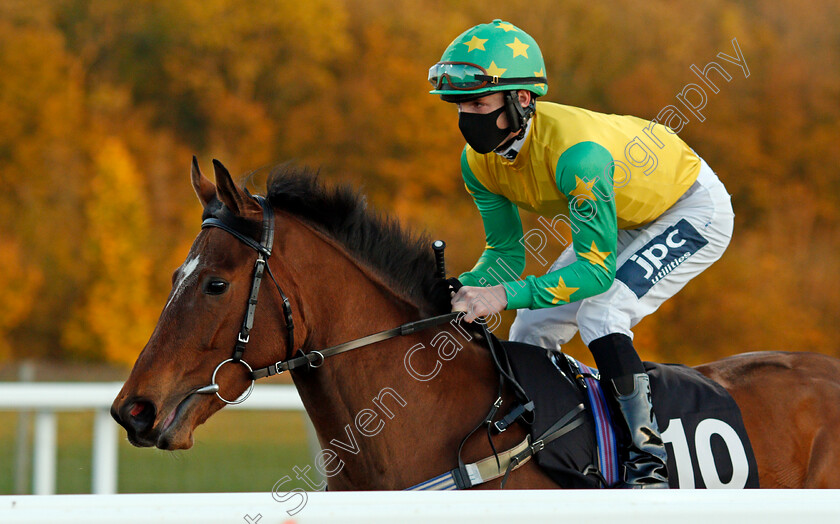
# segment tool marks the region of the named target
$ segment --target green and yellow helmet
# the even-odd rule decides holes
[[[533,38],[512,24],[496,19],[489,23],[477,25],[458,36],[445,50],[439,62],[430,68],[428,78],[434,88],[430,93],[440,95],[444,100],[453,99],[493,92],[523,89],[540,96],[547,94],[547,81],[544,61],[539,47]]]

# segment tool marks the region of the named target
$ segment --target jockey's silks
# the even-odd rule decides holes
[[[538,102],[529,132],[520,151],[512,161],[492,153],[481,155],[466,145],[461,158],[462,177],[483,218],[487,243],[486,249],[473,269],[459,277],[465,285],[490,285],[505,283],[509,309],[552,307],[603,293],[613,283],[616,267],[616,238],[618,229],[633,229],[654,220],[675,203],[697,179],[701,160],[674,132],[664,126],[631,116],[610,115],[547,102]],[[540,277],[529,276],[524,280],[517,280],[525,265],[525,245],[533,247],[540,239],[524,235],[517,207],[545,216],[542,238],[562,242],[553,229],[563,222],[571,226],[576,262]],[[539,249],[528,249],[537,257]]]

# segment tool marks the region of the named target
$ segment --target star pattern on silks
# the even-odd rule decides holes
[[[508,32],[512,30],[516,30],[515,26],[509,23],[499,23],[496,27],[505,31],[506,32]]]
[[[594,179],[588,182],[575,175],[576,185],[575,189],[569,193],[573,196],[578,196],[589,199],[595,200],[592,190],[596,180]]]
[[[528,59],[527,50],[530,46],[522,42],[515,36],[513,43],[505,44],[513,50],[513,57],[522,56]]]
[[[596,245],[595,241],[592,241],[590,251],[585,253],[578,253],[579,256],[587,260],[594,265],[602,266],[605,271],[609,272],[609,271],[605,263],[605,261],[612,252],[601,252]]]
[[[555,287],[549,287],[544,289],[553,297],[552,304],[556,304],[561,301],[568,303],[571,302],[571,295],[580,288],[567,287],[562,277],[559,277],[558,285]]]
[[[499,68],[495,63],[495,61],[492,61],[490,66],[487,69],[487,74],[490,76],[495,76],[500,77],[508,69],[504,68]]]
[[[469,42],[465,42],[462,44],[468,46],[468,53],[476,49],[480,50],[485,51],[484,45],[489,39],[480,39],[474,34],[472,38]]]

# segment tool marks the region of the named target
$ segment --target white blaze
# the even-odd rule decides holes
[[[171,302],[181,295],[188,282],[198,266],[200,258],[198,254],[195,258],[189,259],[185,262],[181,269],[181,274],[179,279],[175,285],[175,288],[172,293],[169,300],[166,305],[167,308]]]

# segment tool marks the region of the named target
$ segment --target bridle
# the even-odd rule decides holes
[[[290,302],[275,278],[267,262],[271,255],[274,238],[274,218],[273,209],[265,201],[263,197],[257,195],[256,199],[263,211],[262,230],[261,239],[259,243],[241,232],[231,223],[222,218],[212,217],[204,219],[201,229],[215,227],[226,231],[257,252],[251,288],[245,315],[235,344],[232,356],[217,365],[211,377],[211,384],[199,389],[196,393],[215,393],[218,398],[228,404],[239,404],[250,396],[256,379],[252,376],[251,383],[247,390],[236,400],[228,400],[221,396],[216,378],[219,369],[225,364],[230,362],[243,364],[252,375],[253,369],[242,357],[249,341],[263,276],[267,271],[281,298],[283,310],[286,322],[288,347],[294,349],[294,322]]]
[[[209,385],[200,388],[194,393],[203,394],[213,393],[226,404],[239,404],[245,401],[253,391],[256,379],[264,378],[302,367],[319,368],[327,357],[376,343],[393,337],[406,335],[454,320],[465,313],[455,312],[407,323],[400,326],[324,349],[305,352],[300,348],[295,352],[294,325],[291,303],[274,276],[268,263],[272,250],[275,226],[273,209],[262,196],[255,196],[263,211],[261,239],[259,243],[239,230],[231,221],[218,217],[208,217],[202,223],[201,229],[214,227],[224,230],[257,252],[250,294],[245,315],[234,348],[232,356],[218,364],[214,370]],[[301,354],[263,368],[254,369],[242,358],[249,340],[258,301],[258,296],[263,277],[266,271],[274,284],[281,298],[283,311],[286,323],[289,354]],[[245,392],[234,400],[228,400],[221,396],[216,378],[220,368],[227,363],[240,363],[248,369],[251,383]]]

